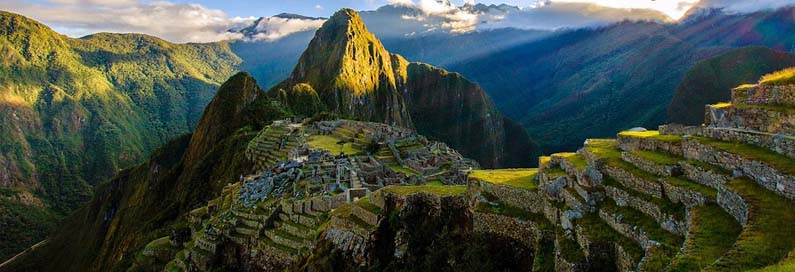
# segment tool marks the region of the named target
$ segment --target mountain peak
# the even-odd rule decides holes
[[[341,9],[328,19],[317,31],[307,49],[300,58],[290,77],[274,89],[288,92],[297,84],[306,83],[315,90],[328,109],[346,116],[355,116],[368,120],[377,120],[401,126],[411,126],[408,116],[396,95],[398,88],[391,55],[374,35],[368,31],[360,15],[352,9]]]

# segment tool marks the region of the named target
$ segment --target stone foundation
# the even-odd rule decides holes
[[[542,202],[544,197],[542,191],[542,190],[531,191],[520,188],[494,184],[486,182],[479,182],[480,189],[500,199],[503,203],[535,213],[540,213],[543,206]]]

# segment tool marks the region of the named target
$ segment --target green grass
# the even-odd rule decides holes
[[[788,114],[795,114],[795,107],[786,105],[777,105],[757,104],[737,104],[733,107],[740,109],[756,109],[760,110],[769,111],[780,112]]]
[[[665,142],[680,142],[682,139],[682,137],[678,135],[663,135],[659,133],[659,131],[650,130],[646,131],[641,131],[637,132],[633,131],[624,131],[619,133],[618,136],[628,137],[645,138],[652,139]]]
[[[795,84],[795,67],[793,67],[771,73],[766,75],[761,78],[759,83],[765,85],[776,85]]]
[[[586,151],[592,154],[596,157],[601,159],[610,160],[621,160],[621,151],[618,149],[616,139],[589,139],[585,147]]]
[[[582,249],[577,242],[571,239],[567,239],[562,233],[562,229],[558,229],[557,241],[558,249],[562,257],[566,260],[572,263],[580,263],[586,261],[586,258]]]
[[[557,153],[552,155],[552,157],[559,157],[564,159],[568,161],[573,164],[576,168],[582,171],[586,168],[588,163],[587,162],[583,156],[579,154],[571,152],[568,152],[564,153]]]
[[[678,164],[678,162],[686,160],[685,158],[676,156],[666,153],[660,152],[646,151],[642,151],[634,151],[630,152],[631,154],[646,160],[648,160],[661,165],[667,165],[669,166]]]
[[[313,148],[326,150],[336,155],[343,153],[350,155],[357,154],[361,152],[361,150],[354,148],[352,143],[348,142],[341,142],[341,140],[335,137],[327,135],[311,135],[307,143],[309,146]]]
[[[440,196],[445,196],[460,195],[465,193],[468,187],[464,186],[430,186],[426,185],[414,186],[407,186],[393,185],[382,188],[384,191],[393,193],[401,195],[410,195],[415,193],[424,192],[429,193]]]
[[[414,176],[419,174],[415,171],[406,167],[401,166],[395,163],[388,163],[389,168],[396,172],[405,174],[408,176]]]
[[[375,214],[380,214],[381,212],[381,208],[371,203],[369,197],[365,197],[360,199],[355,203],[359,206]]]
[[[683,205],[674,203],[665,199],[656,198],[646,194],[638,192],[632,189],[626,187],[621,184],[610,177],[605,177],[603,185],[613,187],[628,193],[629,195],[640,198],[640,199],[651,203],[660,208],[663,213],[673,216],[676,220],[684,220],[686,213],[686,207]]]
[[[739,236],[734,246],[713,265],[707,268],[706,271],[736,271],[762,268],[779,263],[792,252],[795,247],[795,230],[792,226],[792,222],[795,222],[795,203],[764,188],[752,181],[745,178],[731,180],[726,185],[745,199],[749,206],[749,214],[748,221]]]
[[[725,212],[721,207],[713,204],[691,208],[690,210],[691,222],[689,229],[688,239],[686,240],[684,250],[674,257],[668,271],[698,271],[708,266],[729,250],[731,249],[742,228],[735,220],[732,216]]]
[[[475,208],[477,211],[486,213],[502,215],[533,222],[539,225],[540,228],[546,230],[553,230],[553,225],[544,215],[530,212],[520,208],[500,202],[498,202],[495,206],[485,202],[478,202]]]
[[[605,205],[602,209],[609,213],[618,214],[623,215],[624,222],[633,226],[637,226],[646,233],[649,238],[661,243],[664,248],[674,252],[678,251],[684,241],[683,237],[674,234],[662,229],[657,221],[653,218],[637,210],[627,207],[621,207],[614,204],[616,203],[612,200],[605,201]]]
[[[549,179],[555,179],[568,176],[568,173],[564,172],[566,171],[564,170],[559,167],[555,166],[555,167],[546,168],[542,171],[546,174]]]
[[[758,87],[758,84],[743,84],[733,88],[736,90],[747,90],[752,89]]]
[[[436,179],[432,179],[434,180],[430,180],[424,183],[424,185],[429,186],[445,186],[445,184],[441,182],[443,181]]]
[[[529,168],[527,169],[507,169],[485,170],[474,170],[469,176],[469,178],[475,179],[494,184],[511,186],[528,190],[536,190],[538,186],[535,178],[538,173],[538,168]]]
[[[723,151],[739,155],[747,159],[761,162],[788,175],[795,175],[795,160],[783,155],[758,146],[737,142],[727,142],[699,136],[691,136],[695,139],[704,144]]]
[[[644,255],[644,250],[639,244],[632,240],[615,231],[600,218],[597,213],[589,213],[581,218],[575,220],[576,225],[581,226],[585,236],[591,241],[610,241],[619,244],[636,263],[638,263]]]

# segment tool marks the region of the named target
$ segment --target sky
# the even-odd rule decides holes
[[[585,27],[625,20],[677,21],[691,8],[696,6],[722,8],[728,12],[749,12],[795,4],[795,0],[501,0],[450,0],[451,4],[440,3],[436,0],[229,0],[222,1],[200,0],[0,0],[0,10],[18,13],[42,22],[60,33],[74,37],[78,37],[98,32],[132,32],[154,35],[172,42],[209,42],[222,40],[247,38],[243,34],[229,31],[252,25],[256,18],[284,13],[292,13],[315,17],[328,17],[340,8],[347,7],[357,10],[373,10],[388,4],[407,6],[420,11],[417,16],[403,16],[402,20],[411,21],[416,25],[453,32],[466,32],[492,28],[510,27],[528,29],[553,29]],[[269,18],[260,22],[256,29],[263,32],[255,38],[269,40],[279,39],[294,32],[315,29],[321,25],[323,20]],[[522,10],[506,13],[494,12],[478,13],[462,8],[464,2],[471,3],[497,4],[504,3],[520,7]]]

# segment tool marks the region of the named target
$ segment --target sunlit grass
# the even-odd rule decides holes
[[[314,135],[309,137],[308,145],[313,148],[326,150],[336,155],[343,153],[349,155],[353,154],[357,154],[362,151],[353,147],[353,143],[349,142],[345,142],[335,137],[330,136],[326,135]]]
[[[538,169],[534,168],[527,168],[525,169],[507,169],[485,170],[475,170],[468,176],[471,178],[494,184],[505,185],[530,190],[536,189],[538,185],[535,178],[538,173]]]
[[[791,84],[795,83],[795,67],[782,70],[768,74],[762,77],[760,81],[760,84],[768,85],[772,85]]]
[[[644,138],[652,139],[667,142],[678,142],[682,140],[681,136],[675,135],[663,135],[658,132],[660,131],[651,130],[646,131],[624,131],[619,133],[619,136],[629,137]]]

